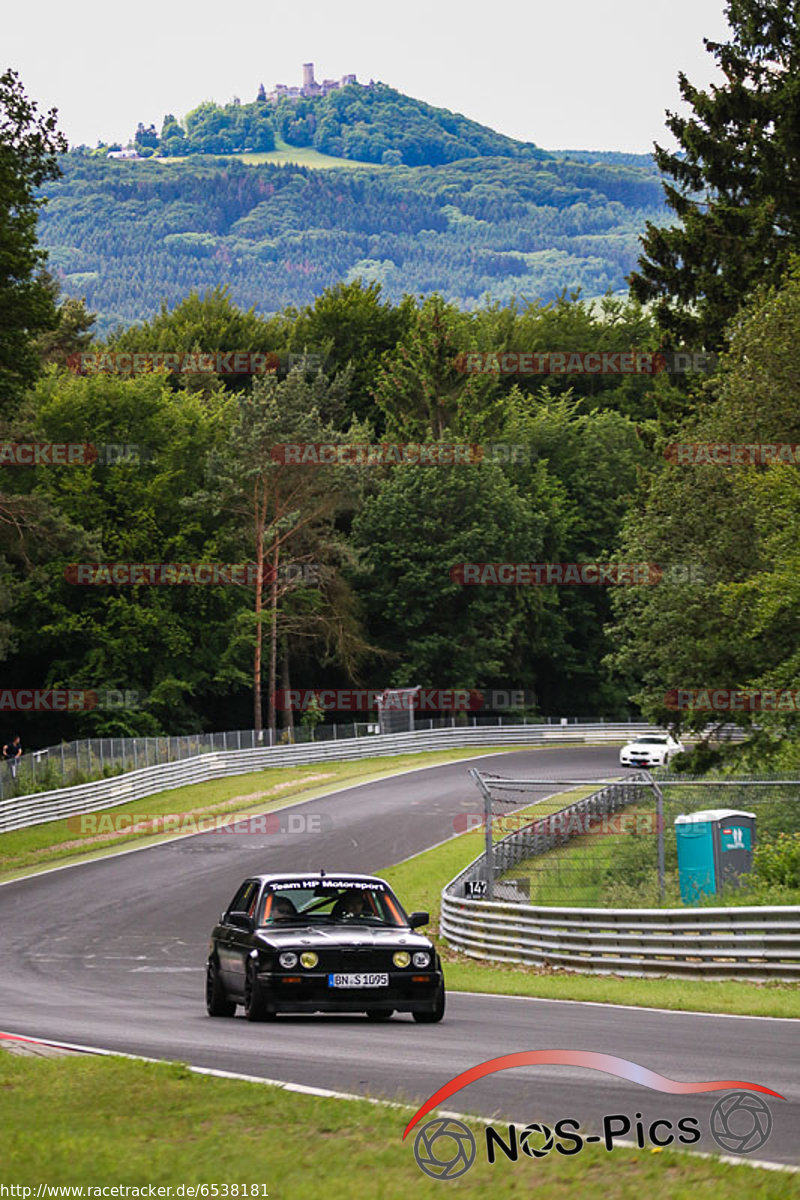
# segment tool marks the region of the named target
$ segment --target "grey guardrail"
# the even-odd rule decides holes
[[[761,906],[682,909],[620,909],[535,906],[512,899],[477,900],[458,893],[466,882],[485,878],[485,860],[482,854],[442,889],[440,932],[454,949],[470,957],[493,961],[555,967],[586,973],[629,975],[696,976],[715,978],[800,979],[800,906]],[[495,844],[496,869],[499,873],[524,859],[561,845],[570,838],[546,817]],[[622,803],[612,785],[560,812],[585,811],[594,815],[615,811],[637,800],[639,789],[631,787]]]
[[[577,972],[667,976],[700,975],[709,978],[742,977],[792,979],[800,978],[800,907],[737,907],[685,909],[628,909],[624,910],[536,907],[515,903],[458,898],[443,892],[440,931],[452,947],[465,955],[494,961],[566,968]]]
[[[264,769],[329,761],[353,761],[361,758],[436,750],[518,745],[575,744],[622,741],[637,734],[655,730],[651,725],[628,723],[579,725],[517,725],[462,727],[361,737],[342,740],[236,751],[210,751],[188,759],[147,767],[103,780],[15,798],[0,803],[0,833],[121,805],[170,789]]]

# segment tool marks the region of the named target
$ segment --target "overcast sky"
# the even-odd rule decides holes
[[[649,152],[654,140],[673,145],[664,128],[664,110],[680,108],[676,74],[682,69],[693,83],[703,86],[718,78],[701,39],[727,40],[722,0],[471,0],[402,0],[394,5],[374,0],[280,0],[240,0],[228,5],[207,0],[143,0],[123,5],[97,0],[28,0],[3,17],[1,68],[13,67],[40,108],[58,107],[61,127],[72,144],[130,139],[139,120],[159,126],[166,111],[181,117],[202,100],[254,99],[259,82],[300,84],[302,62],[314,61],[318,79],[356,72],[359,81],[380,80],[410,95],[459,112],[504,133],[550,149],[581,148]]]

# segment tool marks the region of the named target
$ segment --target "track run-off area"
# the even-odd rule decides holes
[[[619,775],[618,748],[570,747],[511,751],[428,767],[348,787],[301,804],[324,818],[321,833],[199,834],[15,880],[0,886],[0,1031],[160,1059],[302,1085],[419,1104],[451,1078],[485,1060],[522,1051],[549,1049],[590,1051],[625,1058],[669,1078],[689,1082],[725,1079],[759,1083],[786,1097],[769,1101],[774,1123],[770,1141],[753,1157],[778,1163],[800,1164],[800,1021],[666,1011],[597,1004],[449,992],[445,1022],[427,1027],[398,1014],[386,1024],[372,1024],[359,1015],[282,1017],[263,1025],[205,1015],[204,974],[209,932],[241,881],[250,873],[319,869],[375,873],[453,836],[455,817],[478,809],[480,800],[467,772],[473,763],[506,776],[595,780]],[[643,1123],[697,1116],[704,1134],[696,1149],[720,1153],[708,1132],[708,1117],[720,1093],[669,1095],[593,1070],[558,1065],[505,1070],[472,1083],[447,1106],[480,1116],[526,1123],[573,1118],[586,1130],[599,1130],[606,1114],[642,1115]],[[409,911],[417,906],[414,896],[399,896]],[[686,1009],[691,1010],[692,983],[686,982]]]

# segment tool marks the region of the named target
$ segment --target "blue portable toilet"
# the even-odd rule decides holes
[[[703,895],[720,893],[724,884],[733,882],[751,869],[753,849],[755,842],[755,814],[737,810],[713,809],[678,816],[675,820],[680,891],[682,902],[696,905]]]

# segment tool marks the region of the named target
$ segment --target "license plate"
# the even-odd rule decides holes
[[[337,974],[331,973],[328,977],[328,983],[330,987],[339,988],[365,988],[386,987],[389,983],[388,973],[369,973]]]

